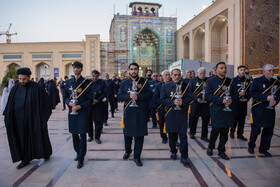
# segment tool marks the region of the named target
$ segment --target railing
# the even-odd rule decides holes
[[[249,69],[250,74],[254,77],[258,77],[263,75],[263,69],[261,68],[257,68],[259,69]],[[280,76],[280,72],[279,67],[275,67],[274,70],[274,76]]]

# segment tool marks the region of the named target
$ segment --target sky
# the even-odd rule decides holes
[[[201,12],[205,8],[212,4],[212,0],[130,0],[0,0],[0,32],[6,31],[10,23],[12,23],[10,33],[14,33],[17,32],[17,35],[12,36],[12,43],[21,42],[48,42],[71,41],[80,41],[84,40],[86,34],[100,34],[101,38],[101,41],[109,41],[109,29],[113,15],[119,13],[122,15],[131,14],[131,8],[128,6],[130,2],[150,2],[163,4],[158,14],[161,17],[176,17],[176,11],[177,13],[177,27],[178,29]],[[0,38],[0,43],[6,43],[6,36],[2,35]]]

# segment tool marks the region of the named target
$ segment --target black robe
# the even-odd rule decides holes
[[[38,81],[38,85],[39,83],[45,90],[46,86],[45,88],[45,83],[43,78],[42,78]]]
[[[47,91],[51,100],[52,105],[52,109],[55,109],[56,105],[60,102],[59,94],[59,90],[58,90],[54,81],[55,80],[50,80],[49,82],[48,80],[46,87],[47,87]]]
[[[47,122],[52,112],[51,110],[52,108],[51,103],[49,97],[43,87],[36,83],[31,81],[25,86],[23,86],[19,83],[14,86],[11,91],[8,99],[7,106],[4,112],[4,118],[12,160],[13,162],[17,162],[23,160],[28,160],[44,158],[49,158],[52,153],[52,149],[48,134]]]
[[[139,86],[143,87],[141,92],[139,94],[138,92],[136,103],[139,107],[129,107],[129,105],[125,108],[124,109],[123,119],[124,125],[123,132],[125,136],[132,137],[138,137],[147,136],[148,134],[147,124],[148,104],[148,100],[152,97],[153,93],[148,83],[148,81],[145,85],[143,80],[143,84],[139,83],[140,82],[139,80],[138,85]],[[131,100],[129,91],[132,87],[132,79],[129,78],[122,81],[118,94],[118,97],[119,101],[123,101],[127,102]],[[141,78],[139,79],[143,79],[145,78]]]

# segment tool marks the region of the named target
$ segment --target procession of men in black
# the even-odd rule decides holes
[[[190,126],[190,138],[195,139],[197,124],[200,116],[202,120],[201,140],[209,143],[206,155],[212,156],[216,141],[219,135],[218,155],[223,159],[229,160],[225,146],[229,133],[231,138],[235,138],[235,129],[237,128],[237,138],[241,141],[247,141],[247,138],[243,135],[248,103],[251,97],[252,103],[251,116],[252,120],[248,148],[249,154],[254,154],[258,135],[262,132],[259,152],[268,157],[273,156],[268,152],[275,124],[275,106],[279,103],[280,95],[280,82],[279,77],[273,78],[274,65],[268,64],[263,66],[263,76],[252,79],[246,67],[242,65],[237,67],[238,75],[232,79],[227,76],[227,68],[224,62],[218,62],[206,78],[206,68],[200,67],[197,71],[197,77],[195,71],[187,70],[185,80],[180,69],[174,69],[170,72],[165,70],[158,74],[151,70],[147,70],[147,78],[139,76],[139,66],[136,62],[129,64],[125,77],[121,80],[115,73],[110,80],[107,73],[104,80],[100,78],[101,73],[97,70],[92,70],[92,78],[88,79],[82,76],[83,66],[81,62],[76,61],[72,64],[74,74],[72,78],[65,77],[65,81],[60,86],[63,97],[63,105],[67,105],[69,109],[68,114],[69,131],[72,135],[74,149],[76,153],[77,169],[83,168],[87,147],[87,141],[90,142],[94,139],[97,144],[102,144],[101,137],[104,125],[108,125],[108,105],[112,118],[118,109],[118,102],[124,102],[124,109],[120,124],[123,129],[125,150],[123,160],[127,160],[132,152],[131,146],[134,139],[134,161],[137,166],[143,166],[141,157],[144,141],[144,137],[148,135],[147,123],[152,116],[152,128],[157,128],[158,123],[163,145],[169,143],[171,160],[177,160],[177,146],[180,151],[180,162],[186,167],[190,167],[188,160],[188,143],[187,130]],[[4,113],[8,139],[13,162],[22,161],[17,167],[19,169],[29,164],[32,159],[42,158],[49,160],[52,150],[48,135],[47,122],[55,106],[41,84],[31,81],[30,77],[32,73],[29,68],[21,68],[17,70],[18,82],[12,89]],[[45,107],[36,112],[36,116],[28,115],[27,112],[35,112],[40,105]],[[25,114],[12,118],[23,109]],[[208,125],[212,128],[208,137]],[[34,141],[27,145],[31,138]],[[132,86],[136,83],[136,91]],[[134,101],[137,107],[131,105]],[[77,93],[76,98],[73,93]]]

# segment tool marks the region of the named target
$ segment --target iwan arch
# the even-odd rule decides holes
[[[262,72],[263,65],[268,63],[272,64],[276,67],[275,74],[279,75],[279,0],[269,0],[265,1],[259,0],[217,0],[211,5],[176,31],[177,37],[177,60],[183,59],[187,59],[211,62],[218,62],[223,61],[236,67],[239,65],[246,65],[254,76],[259,76]]]
[[[234,30],[240,24],[234,25],[233,21],[235,18],[229,19],[229,12],[234,11],[228,8],[224,10],[223,7],[216,7],[214,8],[209,8],[209,12],[206,10],[191,20],[185,25],[177,31],[178,60],[182,58],[204,61],[213,62],[225,61],[229,64],[234,64],[234,57],[233,53],[238,53],[239,49],[235,49],[233,43],[237,42],[233,40]],[[237,33],[235,37],[240,37]],[[224,4],[228,6],[227,2]]]

